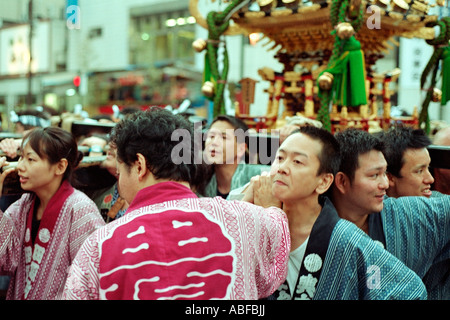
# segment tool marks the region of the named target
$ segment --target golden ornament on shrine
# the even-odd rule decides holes
[[[269,12],[273,9],[275,9],[277,5],[277,1],[273,0],[257,0],[257,2],[259,6],[261,11],[268,12]]]
[[[203,85],[201,89],[202,93],[207,97],[213,97],[215,89],[214,88],[214,84],[210,81],[206,81]]]
[[[332,86],[334,78],[334,77],[331,73],[327,72],[324,72],[320,77],[319,75],[318,81],[319,87],[323,90],[330,90]]]
[[[435,102],[440,102],[442,98],[442,92],[441,90],[437,88],[433,88],[432,101]]]
[[[347,22],[342,22],[344,23],[339,23],[336,27],[336,32],[337,36],[341,39],[348,39],[355,34],[355,31],[351,24]]]
[[[192,44],[192,46],[195,51],[200,53],[201,52],[206,49],[207,43],[204,39],[196,39]]]

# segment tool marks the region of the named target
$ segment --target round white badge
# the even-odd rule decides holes
[[[317,254],[311,253],[313,254],[309,254],[304,260],[304,264],[307,271],[312,273],[316,272],[321,269],[322,265],[322,261],[321,257]]]
[[[44,228],[39,231],[39,238],[41,242],[46,243],[49,241],[50,237],[50,231],[46,228]]]

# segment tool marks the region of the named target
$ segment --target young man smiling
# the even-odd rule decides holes
[[[388,196],[396,198],[402,196],[422,196],[429,197],[432,195],[431,186],[435,180],[429,170],[431,159],[427,147],[432,143],[423,130],[409,127],[395,127],[387,131],[383,136],[383,142],[385,143],[384,154],[387,164],[387,174],[389,181],[389,187],[387,191]]]
[[[383,202],[389,187],[389,182],[386,173],[387,163],[383,155],[384,146],[382,142],[374,137],[365,134],[363,131],[350,129],[336,135],[340,142],[341,154],[341,163],[339,171],[336,175],[332,195],[333,203],[338,210],[340,217],[353,222],[361,229],[368,234],[369,223],[368,216],[374,212],[380,212],[383,208]]]
[[[365,131],[353,129],[348,129],[337,134],[336,138],[340,144],[341,164],[332,189],[332,200],[341,218],[351,221],[395,256],[424,280],[427,290],[440,293],[432,297],[439,296],[444,299],[450,299],[450,282],[448,272],[449,268],[450,248],[450,197],[445,195],[438,197],[385,197],[389,184],[386,172],[388,165],[383,155],[384,146],[382,141]],[[424,276],[433,268],[434,272],[432,279]]]

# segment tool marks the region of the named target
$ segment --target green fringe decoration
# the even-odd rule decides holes
[[[334,75],[334,79],[332,91],[335,95],[333,101],[335,104],[343,106],[358,106],[367,104],[367,100],[365,86],[365,70],[364,55],[361,49],[360,42],[353,36],[347,40],[344,40],[343,50],[344,50],[343,54],[328,67],[326,71]]]
[[[441,55],[442,63],[442,72],[443,76],[442,83],[442,93],[441,106],[445,106],[450,99],[450,47],[446,47],[442,53]]]
[[[221,75],[219,72],[217,54],[221,36],[227,29],[229,25],[229,21],[226,19],[230,12],[234,10],[243,0],[233,0],[222,13],[213,11],[209,12],[206,19],[208,25],[209,35],[208,33],[207,52],[205,58],[205,62],[204,81],[209,81],[213,82],[215,88],[214,95],[210,100],[212,100],[214,105],[213,110],[213,118],[220,114],[225,114],[224,92],[229,68],[229,64],[228,53],[225,45],[224,50],[223,62],[224,66]]]
[[[425,125],[424,131],[429,135],[431,130],[428,109],[430,103],[432,99],[434,89],[438,80],[437,75],[440,62],[442,62],[442,69],[441,73],[442,77],[442,94],[441,105],[445,105],[450,99],[450,48],[449,44],[450,38],[450,17],[446,17],[436,22],[431,22],[426,25],[428,27],[433,27],[437,25],[440,27],[440,34],[435,39],[426,41],[428,44],[433,45],[435,49],[421,76],[421,89],[423,90],[430,72],[432,73],[430,85],[428,89],[425,89],[427,94],[422,104],[421,111],[419,115],[419,126]]]

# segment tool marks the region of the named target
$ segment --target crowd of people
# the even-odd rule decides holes
[[[248,142],[238,132],[248,132],[249,128],[237,117],[220,115],[205,129],[202,149],[196,146],[194,126],[182,116],[160,108],[145,111],[136,110],[123,116],[108,135],[98,135],[79,141],[65,129],[38,121],[26,129],[20,139],[4,139],[0,144],[5,156],[1,158],[0,195],[6,178],[15,170],[24,193],[2,202],[0,214],[0,274],[7,277],[7,299],[87,299],[91,300],[106,299],[200,299],[337,300],[346,299],[387,300],[450,300],[450,185],[449,169],[430,167],[431,160],[427,147],[432,144],[450,145],[450,129],[444,129],[436,134],[433,141],[419,129],[396,127],[378,136],[354,128],[331,134],[315,122],[291,123],[279,132],[280,144],[271,165],[249,164]],[[77,189],[72,178],[83,155],[79,149],[80,145],[99,146],[108,153],[102,165],[114,179],[111,185],[88,194]],[[175,129],[189,133],[189,142],[173,139]],[[180,142],[185,146],[181,163],[173,161],[174,152],[179,152]],[[18,156],[17,167],[9,168],[8,161]]]

